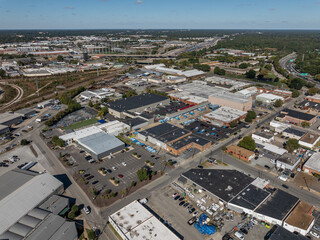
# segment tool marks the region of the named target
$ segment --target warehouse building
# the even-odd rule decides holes
[[[115,102],[108,103],[107,105],[109,109],[109,113],[116,117],[121,118],[125,118],[126,115],[129,116],[136,112],[141,112],[146,110],[150,110],[155,108],[158,106],[167,105],[170,103],[170,99],[166,97],[158,95],[151,93],[145,93],[140,95],[139,95],[115,101]]]
[[[250,84],[248,83],[239,81],[217,76],[214,76],[206,78],[206,81],[210,83],[215,85],[217,87],[224,89],[228,89],[228,91],[232,91],[236,90],[238,91],[245,88],[250,86]]]
[[[288,169],[291,171],[295,169],[298,165],[300,162],[300,158],[293,154],[285,153],[284,154],[280,156],[280,157],[273,161],[272,159],[272,161],[278,169]]]
[[[299,199],[294,196],[279,189],[277,189],[271,195],[263,204],[258,207],[252,215],[254,217],[260,220],[274,225],[277,224],[281,226],[289,214],[295,207],[299,203]]]
[[[5,125],[0,124],[0,136],[9,132],[10,132],[10,127]]]
[[[19,114],[14,113],[10,112],[6,112],[4,113],[0,113],[0,125],[4,125],[9,127],[13,125],[16,125],[22,122],[23,120],[22,116]]]
[[[93,157],[95,160],[99,160],[103,158],[121,150],[125,148],[125,144],[122,141],[115,137],[104,132],[99,132],[97,133],[91,134],[82,138],[77,139],[77,144]]]
[[[318,134],[308,132],[308,133],[303,136],[299,141],[299,145],[300,145],[307,148],[312,149],[320,139],[320,135]]]
[[[52,99],[48,99],[50,100],[47,100],[37,104],[38,107],[40,108],[44,108],[54,105],[54,100]]]
[[[278,100],[280,100],[284,101],[284,98],[280,96],[269,93],[263,93],[257,96],[256,97],[256,101],[259,101],[266,105],[273,104]]]
[[[18,169],[14,169],[0,176],[0,239],[21,239],[32,240],[36,239],[47,240],[74,240],[78,239],[76,227],[74,222],[68,222],[63,218],[56,214],[59,210],[55,211],[54,209],[62,209],[60,213],[67,207],[68,201],[65,205],[51,203],[52,197],[57,194],[61,194],[64,190],[62,182],[47,173],[41,174],[25,170]],[[44,206],[50,206],[53,208],[49,207],[45,209]]]
[[[274,137],[273,135],[262,132],[256,132],[252,134],[252,138],[253,140],[262,142],[267,143],[272,143],[270,142],[274,141]]]
[[[300,201],[299,203],[284,222],[283,227],[291,232],[297,232],[304,236],[309,232],[314,224],[315,220],[316,219],[312,216],[312,212],[314,209],[314,207],[306,202]]]
[[[281,226],[277,225],[275,225],[267,234],[269,240],[306,240],[310,239],[306,237],[301,235],[302,234],[296,234],[294,233],[289,231]]]
[[[278,115],[277,118],[281,119],[281,120],[289,122],[294,124],[301,125],[302,122],[306,122],[310,124],[311,125],[316,122],[317,118],[317,116],[316,115],[308,114],[303,112],[297,111],[290,109],[285,109],[280,112],[282,113]]]
[[[163,239],[170,240],[178,240],[182,239],[175,234],[168,228],[155,216],[149,211],[140,203],[138,201],[134,201],[109,216],[109,221],[110,223],[123,240],[138,240],[142,239],[163,240]]]
[[[304,98],[308,101],[316,103],[320,103],[320,94],[316,94],[313,96],[307,96]]]
[[[142,140],[146,142],[149,142],[161,148],[166,149],[167,145],[168,143],[168,145],[185,137],[191,135],[191,132],[190,132],[186,130],[167,123],[163,123],[147,129],[143,131],[142,131],[137,134],[137,138]]]
[[[217,104],[221,106],[222,107],[227,107],[235,109],[246,112],[252,109],[252,99],[250,98],[245,98],[239,95],[233,93],[225,92],[221,92],[214,95],[209,96],[209,100],[210,104]]]
[[[226,126],[230,126],[230,124],[239,122],[240,121],[244,119],[245,119],[247,112],[246,112],[236,109],[228,107],[221,107],[216,110],[206,114],[202,116],[202,120],[219,127]]]
[[[169,144],[167,144],[167,150],[171,153],[175,155],[179,155],[188,149],[193,148],[197,149],[201,151],[204,151],[209,148],[212,144],[212,142],[206,139],[191,134],[181,139]]]
[[[229,145],[226,150],[226,153],[233,155],[235,157],[248,162],[254,159],[255,155],[255,153],[251,151],[241,147],[234,145]]]
[[[89,90],[85,91],[80,93],[80,98],[88,100],[93,99],[91,98],[101,99],[112,96],[115,92],[115,90],[110,88],[101,88],[103,89]]]
[[[273,120],[270,122],[270,126],[274,128],[275,132],[281,133],[286,129],[291,127],[291,125],[283,123],[278,121]]]
[[[282,133],[283,136],[299,140],[303,136],[307,133],[305,132],[291,128],[286,128]]]
[[[250,184],[255,180],[249,176],[248,176],[243,173],[236,170],[207,169],[192,169],[182,174],[182,177],[186,178],[189,181],[213,196],[216,200],[221,200],[227,203],[230,201]]]
[[[309,174],[312,175],[315,173],[320,175],[320,153],[315,153],[304,163],[303,168],[304,172]]]
[[[246,88],[235,93],[242,96],[248,98],[258,93],[258,89],[255,87],[248,87],[250,88]]]
[[[15,111],[16,114],[20,114],[22,117],[26,119],[26,118],[30,118],[37,114],[37,111],[33,109],[25,108],[23,109],[22,109]]]

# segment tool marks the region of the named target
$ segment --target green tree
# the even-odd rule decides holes
[[[303,121],[301,124],[302,127],[305,128],[311,125],[310,124],[310,123],[306,121]]]
[[[20,143],[22,145],[28,145],[29,143],[29,141],[25,139],[22,139]]]
[[[101,117],[105,116],[108,112],[108,108],[106,107],[102,107],[98,114],[99,117]]]
[[[141,169],[137,171],[137,176],[140,181],[143,181],[149,179],[150,174],[149,173],[148,169],[144,168],[141,168]]]
[[[274,104],[275,107],[281,107],[283,105],[283,101],[281,99],[277,99]]]
[[[57,57],[57,61],[62,62],[60,61],[64,61],[64,59],[62,55],[58,55]]]
[[[231,122],[230,125],[231,128],[233,128],[237,126],[238,122],[234,121],[236,122]]]
[[[92,101],[89,101],[88,104],[89,107],[93,107],[93,105]]]
[[[256,72],[252,69],[251,69],[245,73],[245,76],[250,79],[254,79],[256,76]]]
[[[218,67],[215,67],[214,72],[214,74],[221,75],[225,75],[226,71],[225,73],[225,70]]]
[[[75,218],[75,212],[71,211],[68,213],[68,218],[72,220]]]
[[[222,148],[221,148],[224,152],[225,150],[226,152],[227,148],[226,146],[222,146]]]
[[[248,66],[248,64],[246,63],[241,63],[239,66],[240,69],[246,69]]]
[[[238,144],[238,146],[246,149],[252,151],[254,151],[256,147],[255,141],[253,140],[251,136],[245,136]]]
[[[312,87],[314,88],[309,88],[307,92],[309,95],[313,96],[319,92],[319,88],[318,88]]]
[[[2,78],[6,76],[6,72],[2,69],[0,69],[0,77]]]
[[[296,98],[299,97],[300,94],[298,90],[294,89],[291,89],[292,94],[292,98]]]
[[[272,65],[271,64],[267,64],[264,66],[267,70],[271,71],[272,69]]]
[[[286,148],[290,154],[291,153],[294,151],[294,150],[299,148],[300,147],[299,143],[297,139],[290,139],[292,138],[288,139],[288,140],[286,144]]]
[[[193,66],[194,68],[205,72],[209,72],[211,69],[209,65],[205,64],[193,64]]]
[[[320,74],[318,74],[315,76],[315,80],[320,81]]]
[[[292,80],[291,81],[288,86],[291,88],[298,90],[300,90],[305,84],[305,80],[299,78],[295,78]]]
[[[245,121],[251,123],[253,119],[257,118],[256,117],[256,115],[255,111],[248,111],[247,115],[246,116]]]

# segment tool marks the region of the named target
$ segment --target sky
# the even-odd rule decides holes
[[[314,0],[196,0],[0,0],[0,29],[320,29],[320,1]]]

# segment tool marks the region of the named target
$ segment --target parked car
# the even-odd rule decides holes
[[[283,187],[287,189],[290,187],[286,186],[288,185],[282,184],[282,188]]]
[[[198,164],[198,168],[203,169],[203,166],[199,165]]]
[[[193,216],[197,216],[198,214],[198,212],[196,210],[194,213],[193,211]]]
[[[93,181],[92,184],[94,185],[98,183],[100,181],[97,180],[95,181]]]
[[[191,218],[188,222],[189,225],[192,225],[196,222],[197,218],[195,216]]]
[[[108,169],[106,170],[108,173],[112,173],[112,170]]]
[[[178,194],[179,193],[176,193],[172,194],[172,197],[175,198]]]
[[[123,175],[122,174],[118,174],[119,179],[120,178],[123,178]]]
[[[240,231],[245,234],[247,235],[248,233],[248,231],[244,228],[240,228]]]
[[[124,166],[127,166],[126,162],[122,162],[123,167]]]
[[[183,206],[183,207],[187,207],[189,204],[187,201]]]
[[[184,197],[180,197],[179,200],[180,201],[184,200]]]
[[[270,169],[270,166],[266,165],[264,165],[265,168]]]
[[[191,208],[189,211],[190,214],[194,212],[195,210],[195,208]]]
[[[113,166],[112,168],[114,171],[117,170],[117,167]]]
[[[88,214],[92,211],[90,211],[90,207],[88,206],[84,208],[84,212],[87,214]]]
[[[319,234],[313,231],[308,232],[311,233],[309,234],[315,237],[315,238],[319,238],[320,237]]]
[[[181,206],[185,204],[185,201],[181,201],[179,204],[179,206]]]
[[[178,200],[180,197],[178,194],[175,198],[174,196],[174,200]]]

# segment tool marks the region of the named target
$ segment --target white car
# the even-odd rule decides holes
[[[309,234],[315,237],[315,238],[319,238],[320,237],[319,234],[313,231],[308,232],[311,233]]]
[[[114,171],[117,170],[117,169],[114,165],[112,168]]]
[[[85,207],[84,210],[85,213],[88,214],[90,213],[90,208],[89,207]]]
[[[123,167],[124,166],[127,166],[126,162],[122,162]]]

